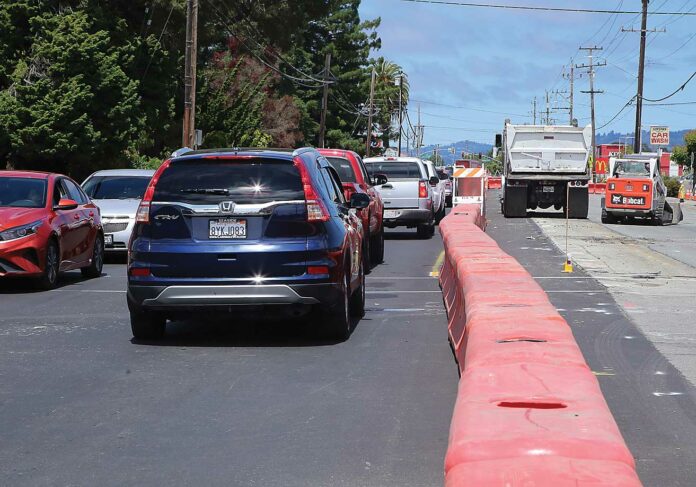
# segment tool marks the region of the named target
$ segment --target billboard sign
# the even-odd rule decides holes
[[[669,127],[663,126],[650,126],[650,145],[663,146],[669,145],[670,141],[669,131]]]

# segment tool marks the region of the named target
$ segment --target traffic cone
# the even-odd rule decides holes
[[[563,273],[572,273],[573,271],[573,266],[569,256],[567,257],[564,264]]]

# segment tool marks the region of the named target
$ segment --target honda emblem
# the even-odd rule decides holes
[[[233,213],[236,205],[235,202],[231,201],[224,201],[219,203],[219,208],[221,213]]]

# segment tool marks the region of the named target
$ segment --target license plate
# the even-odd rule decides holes
[[[245,239],[247,236],[247,221],[243,219],[217,219],[209,221],[209,239]]]
[[[395,210],[385,210],[384,213],[384,218],[395,218],[397,217],[399,213]]]
[[[631,185],[626,185],[625,189],[628,191],[632,191],[633,190],[633,186]]]
[[[104,242],[105,246],[113,246],[113,235],[111,234],[105,234],[104,237]]]
[[[546,193],[550,193],[554,192],[554,186],[543,186],[542,191],[542,192]]]

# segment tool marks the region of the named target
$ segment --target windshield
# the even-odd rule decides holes
[[[33,178],[5,177],[0,177],[0,207],[14,207],[37,208],[44,208],[46,201],[46,193],[47,187],[46,180]]]
[[[327,157],[329,164],[335,169],[339,176],[342,182],[356,182],[356,176],[350,161],[344,158],[332,157]]]
[[[650,176],[650,163],[641,161],[617,161],[615,168],[615,175],[623,174],[627,175],[631,175]]]
[[[195,160],[174,161],[162,174],[155,188],[154,201],[185,202],[192,204],[217,204],[223,201],[233,201],[238,204],[258,204],[276,201],[296,201],[305,199],[303,185],[298,169],[289,161],[280,161],[269,159],[256,159],[242,162],[221,160],[217,163],[199,159]]]
[[[449,175],[446,171],[439,169],[437,170],[436,171],[438,176],[440,180],[449,180]]]
[[[370,175],[373,176],[376,174],[385,174],[390,180],[395,179],[422,179],[423,177],[419,164],[415,162],[390,162],[366,162],[365,164]]]
[[[99,200],[106,199],[142,199],[151,177],[143,176],[96,176],[87,180],[83,185],[83,189],[90,198]]]

